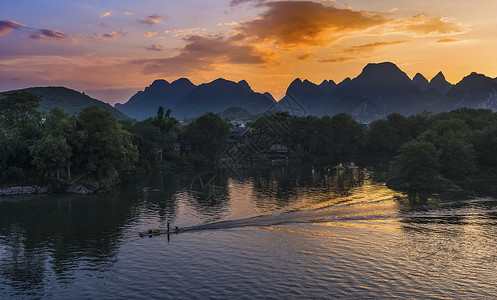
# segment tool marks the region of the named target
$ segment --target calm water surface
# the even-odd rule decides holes
[[[495,195],[468,193],[432,195],[407,195],[394,192],[385,186],[383,168],[380,163],[358,163],[359,168],[337,171],[327,164],[268,167],[242,174],[223,175],[205,171],[124,176],[122,185],[107,195],[78,196],[65,194],[30,197],[0,198],[0,298],[93,299],[149,298],[174,299],[319,299],[342,298],[406,298],[461,299],[497,297],[497,199]],[[140,238],[138,232],[167,226],[167,222],[184,229],[180,234]]]

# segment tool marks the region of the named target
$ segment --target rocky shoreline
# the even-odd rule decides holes
[[[0,196],[20,195],[39,194],[44,194],[49,192],[49,189],[45,187],[33,186],[20,186],[16,187],[0,188]]]

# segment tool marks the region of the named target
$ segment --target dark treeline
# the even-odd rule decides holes
[[[25,92],[13,92],[0,101],[0,183],[7,185],[24,182],[28,179],[45,179],[51,182],[74,183],[76,179],[115,182],[120,171],[144,171],[180,166],[191,166],[205,164],[216,164],[232,152],[228,149],[231,128],[229,122],[212,113],[208,113],[185,125],[170,116],[171,112],[159,109],[156,117],[133,123],[119,123],[107,112],[96,107],[87,107],[76,116],[72,116],[57,108],[42,117],[36,110],[40,101],[39,97]],[[436,183],[438,179],[482,176],[491,176],[497,166],[497,114],[491,110],[464,109],[432,115],[426,112],[407,117],[395,113],[382,120],[376,120],[367,126],[356,121],[350,115],[342,114],[318,118],[313,116],[298,117],[282,112],[266,114],[246,128],[244,152],[257,156],[276,143],[288,147],[290,157],[304,160],[330,158],[350,154],[395,156],[394,167],[394,178],[389,182],[394,186],[403,188],[414,187],[420,182]]]
[[[118,182],[118,173],[124,171],[143,171],[163,168],[173,164],[192,165],[214,160],[226,149],[229,130],[229,124],[216,115],[209,113],[182,127],[176,119],[170,117],[170,111],[165,112],[160,108],[157,117],[134,123],[120,123],[108,112],[95,106],[86,107],[76,116],[70,115],[59,108],[54,108],[47,114],[42,116],[37,110],[41,101],[40,97],[24,91],[8,93],[0,102],[0,185],[7,186],[28,183],[47,184],[56,189],[62,189],[68,185],[83,184],[91,189],[97,185],[107,188]]]
[[[414,188],[423,188],[454,187],[453,183],[445,179],[465,180],[469,177],[487,178],[495,175],[497,164],[497,114],[490,110],[462,108],[454,111],[441,113],[435,115],[425,112],[407,117],[394,113],[383,119],[374,121],[368,126],[358,123],[348,115],[339,114],[332,117],[326,116],[320,118],[312,116],[297,117],[284,113],[267,115],[257,120],[253,127],[267,140],[278,140],[285,144],[294,156],[305,158],[322,158],[350,154],[365,155],[385,155],[395,157],[392,177],[388,184],[392,187],[401,189]]]

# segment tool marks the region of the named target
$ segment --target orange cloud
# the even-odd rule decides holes
[[[443,39],[442,39],[435,41],[438,43],[448,43],[461,41],[459,39],[447,38]]]
[[[216,24],[219,26],[237,26],[241,24],[241,22],[233,21],[234,22],[221,23]]]
[[[196,27],[194,28],[181,29],[173,30],[165,30],[164,33],[170,35],[174,37],[181,37],[197,35],[203,35],[207,30],[206,28]]]
[[[463,27],[459,24],[450,21],[442,17],[438,17],[430,18],[424,15],[420,14],[410,18],[397,20],[393,23],[395,30],[399,31],[403,31],[420,35],[439,35],[454,34],[464,32]]]
[[[145,37],[149,37],[149,38],[158,34],[157,32],[146,32],[148,33],[144,34]]]
[[[249,1],[258,7],[264,7],[268,9],[260,15],[255,20],[244,22],[234,29],[235,34],[234,38],[254,42],[271,43],[289,48],[304,46],[314,46],[325,47],[342,38],[365,34],[374,35],[389,33],[406,33],[420,35],[442,35],[461,33],[465,30],[461,25],[442,17],[429,17],[421,14],[409,18],[395,19],[393,13],[384,13],[368,11],[355,11],[349,8],[338,8],[334,6],[332,1],[330,5],[325,2],[320,3],[309,1],[283,1],[271,2],[255,0],[233,0],[230,5],[235,6]]]
[[[353,32],[364,30],[387,23],[389,20],[378,14],[360,11],[353,11],[349,9],[341,9],[319,3],[308,1],[282,1],[278,2],[271,2],[259,4],[269,8],[258,19],[251,21],[242,23],[238,30],[243,37],[260,41],[267,41],[272,42],[290,47],[305,45],[318,46],[325,46],[332,42]]]
[[[333,52],[332,55],[345,55],[362,53],[367,52],[372,52],[376,50],[377,48],[386,46],[405,43],[411,41],[405,40],[399,40],[401,41],[385,42],[379,42],[371,43],[355,46],[342,50]]]
[[[111,12],[102,12],[99,16],[100,18],[104,18],[109,16],[110,14],[111,16]]]
[[[2,36],[8,34],[14,30],[27,27],[27,26],[11,20],[0,20],[0,36]]]

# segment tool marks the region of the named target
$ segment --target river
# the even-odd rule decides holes
[[[120,186],[108,194],[87,196],[63,194],[0,198],[0,298],[89,299],[251,299],[420,298],[444,299],[491,298],[497,294],[497,197],[490,193],[404,194],[390,190],[385,185],[385,174],[388,164],[380,162],[357,162],[356,167],[336,171],[333,164],[299,164],[287,166],[269,166],[250,171],[238,170],[228,174],[206,170],[124,175]],[[181,229],[180,233],[140,238],[139,233],[151,229],[165,229],[168,223]]]

